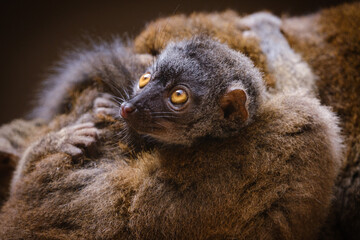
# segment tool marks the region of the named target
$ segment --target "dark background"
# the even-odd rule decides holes
[[[156,1],[97,1],[33,1],[29,0],[23,1],[10,0],[1,2],[0,19],[0,28],[1,32],[0,43],[0,64],[1,68],[0,85],[0,125],[9,121],[23,116],[31,110],[36,92],[40,86],[40,82],[45,79],[51,67],[60,57],[64,52],[85,41],[88,37],[110,39],[112,35],[128,36],[134,37],[142,30],[148,21],[175,13],[190,13],[194,11],[219,11],[231,8],[241,13],[247,13],[267,9],[276,14],[282,14],[301,15],[311,13],[325,7],[334,6],[347,1],[335,0],[312,0],[292,1],[276,0],[272,1],[260,0],[237,1],[233,0],[210,0],[206,1],[194,0]]]

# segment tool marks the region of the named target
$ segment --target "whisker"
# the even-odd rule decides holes
[[[125,95],[126,95],[126,99],[130,99],[130,95],[129,95],[128,91],[124,91]]]
[[[129,99],[128,91],[123,87],[122,86],[118,86],[118,84],[117,84],[112,80],[106,80],[108,81],[104,81],[110,88],[113,91],[119,96],[123,99],[126,100],[124,99]],[[108,71],[110,71],[109,69]],[[116,97],[115,95],[114,97]]]
[[[154,123],[166,129],[166,127],[162,124],[158,122],[156,122]]]
[[[110,81],[106,81],[107,85],[111,88],[110,89],[114,91],[121,96],[122,96],[122,94],[119,88],[116,83],[112,80],[108,80]]]
[[[111,97],[114,99],[116,99],[124,101],[125,99],[122,97],[120,97],[112,95]]]
[[[111,97],[113,101],[119,105],[119,108],[120,106],[125,100],[125,99],[118,97],[113,96]]]

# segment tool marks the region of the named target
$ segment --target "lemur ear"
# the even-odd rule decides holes
[[[226,119],[233,120],[239,119],[243,122],[244,122],[248,119],[249,115],[246,105],[246,102],[247,98],[246,94],[243,90],[239,89],[235,89],[229,91],[224,94],[220,100],[220,105],[224,114],[224,118]]]

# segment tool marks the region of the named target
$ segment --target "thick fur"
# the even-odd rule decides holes
[[[88,87],[78,95],[72,109],[69,113],[57,116],[49,125],[50,130],[26,151],[17,170],[17,177],[13,180],[12,191],[9,199],[3,207],[0,216],[0,239],[103,239],[116,238],[119,232],[126,234],[126,216],[127,210],[124,198],[128,189],[121,179],[122,170],[128,163],[120,159],[125,152],[117,146],[116,134],[121,128],[121,123],[117,122],[112,123],[107,118],[108,124],[104,124],[103,120],[96,118],[91,114],[93,110],[93,103],[100,94],[98,90]],[[63,131],[66,127],[82,122],[95,121],[98,120],[98,128],[103,129],[99,137],[97,145],[88,149],[78,156],[74,156],[64,148],[74,133],[70,131]],[[63,144],[59,145],[59,149],[52,149],[60,142],[50,143],[57,136],[62,136]]]
[[[122,99],[126,99],[129,86],[133,86],[133,81],[141,75],[152,60],[149,56],[133,54],[118,39],[114,43],[108,44],[104,43],[89,50],[84,50],[70,54],[69,58],[63,61],[57,71],[48,81],[40,99],[39,107],[34,111],[33,115],[48,121],[39,127],[39,134],[33,134],[31,140],[22,145],[22,150],[17,157],[21,159],[12,180],[11,193],[10,198],[2,208],[0,219],[1,224],[0,239],[71,239],[75,238],[82,239],[89,239],[89,228],[94,239],[113,237],[120,232],[126,240],[126,219],[118,216],[127,214],[126,205],[121,199],[129,193],[122,193],[128,190],[126,184],[114,185],[114,190],[109,192],[104,189],[98,197],[97,206],[87,213],[81,212],[85,203],[76,193],[83,187],[87,189],[81,196],[95,203],[95,199],[90,197],[89,192],[95,192],[101,187],[92,185],[93,180],[87,177],[96,178],[98,172],[117,170],[113,175],[116,180],[119,175],[124,174],[124,178],[134,174],[121,173],[123,169],[116,166],[126,166],[130,160],[129,156],[132,150],[126,146],[127,141],[119,142],[122,136],[119,132],[123,129],[122,122],[107,116],[98,116],[98,111],[93,111],[94,103],[97,107],[96,98],[101,96],[104,91],[117,94]],[[89,145],[93,140],[94,130],[82,129],[77,135],[73,130],[78,126],[89,121],[94,122],[101,131],[98,138],[98,143]],[[4,126],[5,132],[5,141],[20,138],[26,140],[16,129],[16,123],[12,123],[8,126]],[[104,185],[111,186],[112,182],[105,178]],[[20,130],[30,132],[32,126]],[[105,192],[109,193],[113,197],[103,197]],[[78,147],[87,147],[81,153]],[[11,126],[15,130],[8,134]],[[105,163],[104,168],[98,163]],[[126,156],[125,160],[121,160],[122,156]],[[72,201],[78,199],[77,204]],[[104,199],[108,199],[108,205]],[[79,177],[78,169],[81,173]]]
[[[303,56],[310,64],[320,79],[316,82],[321,100],[324,104],[332,106],[334,110],[340,117],[344,131],[346,147],[345,160],[345,164],[337,182],[336,197],[333,207],[332,223],[329,227],[329,235],[323,238],[328,239],[334,235],[333,230],[338,229],[337,235],[347,239],[358,239],[360,235],[360,179],[359,175],[360,165],[360,106],[359,102],[360,82],[360,33],[358,30],[360,27],[360,3],[353,3],[322,11],[316,15],[300,18],[290,18],[286,20],[283,28],[292,47],[297,51],[301,52]]]
[[[222,13],[207,14],[203,13],[196,13],[189,15],[191,16],[179,15],[171,16],[167,18],[162,18],[148,24],[145,30],[137,36],[134,42],[134,47],[136,52],[157,55],[166,47],[169,42],[177,42],[185,39],[189,39],[197,35],[206,35],[227,44],[231,48],[243,53],[251,59],[255,64],[255,66],[268,73],[265,56],[262,52],[257,38],[253,37],[246,37],[242,34],[244,30],[248,30],[248,27],[239,25],[234,19],[236,19],[240,16],[232,11],[227,11]],[[266,74],[263,78],[268,86],[274,86],[275,82],[271,74]]]
[[[30,146],[28,148],[24,153],[17,167],[13,177],[11,186],[11,190],[10,194],[16,193],[17,185],[21,184],[22,179],[28,172],[32,171],[37,162],[47,155],[55,153],[62,152],[72,157],[80,156],[83,152],[79,147],[88,147],[94,142],[97,135],[97,130],[92,122],[88,122],[86,123],[78,123],[63,128],[57,132],[52,132],[47,134],[40,139],[42,140],[36,141]]]
[[[211,138],[192,147],[163,148],[151,154],[140,154],[135,158],[129,157],[125,149],[119,147],[116,136],[125,126],[111,118],[95,116],[99,111],[92,108],[104,106],[97,99],[104,88],[103,83],[92,84],[78,92],[70,112],[56,116],[48,125],[48,134],[38,140],[27,152],[35,151],[37,158],[29,158],[25,154],[17,171],[10,198],[1,210],[0,219],[3,223],[0,227],[1,238],[10,239],[32,238],[51,239],[141,239],[145,238],[154,239],[168,238],[185,239],[194,237],[199,239],[218,238],[296,238],[315,237],[327,211],[332,194],[332,187],[340,162],[340,140],[335,117],[315,100],[292,96],[280,96],[260,105],[251,123],[238,132],[238,137],[221,139],[222,148],[218,147],[220,141]],[[46,144],[53,136],[72,124],[93,121],[100,130],[98,145],[77,157],[60,147],[56,152],[48,151],[54,144]],[[60,135],[66,140],[73,134],[66,130],[67,135]],[[168,57],[165,50],[164,59]]]
[[[277,96],[263,105],[258,117],[236,137],[220,141],[216,140],[204,142],[191,148],[171,148],[159,150],[158,157],[161,165],[154,170],[141,185],[139,191],[134,197],[131,207],[130,227],[139,239],[314,239],[327,214],[332,194],[332,187],[340,165],[341,153],[341,139],[334,115],[315,100],[293,96]]]
[[[195,37],[190,40],[169,44],[158,57],[154,64],[146,70],[152,75],[151,81],[141,90],[136,83],[134,89],[134,96],[126,102],[136,107],[135,116],[127,121],[128,125],[140,133],[145,133],[165,144],[177,144],[190,145],[196,140],[208,136],[222,138],[237,134],[242,125],[245,125],[252,121],[253,116],[257,114],[257,110],[266,97],[265,88],[260,74],[249,59],[242,54],[233,50],[218,42],[202,37]],[[249,117],[244,121],[237,117],[225,117],[226,113],[220,107],[221,98],[229,92],[236,90],[245,91],[246,99],[245,107]],[[189,96],[186,109],[175,111],[169,105],[169,97],[174,89],[180,87],[187,87]]]
[[[48,121],[57,115],[69,112],[78,92],[89,85],[93,85],[97,83],[106,83],[113,91],[120,91],[116,94],[126,98],[129,87],[131,87],[133,79],[137,78],[144,71],[144,67],[148,66],[152,60],[151,56],[144,54],[136,55],[132,54],[127,46],[123,44],[120,39],[116,39],[110,43],[104,42],[100,44],[94,44],[91,48],[78,50],[70,53],[58,65],[55,69],[55,73],[45,81],[45,85],[39,97],[38,103],[38,107],[34,109],[32,116],[36,118],[40,118]]]
[[[8,196],[10,183],[12,176],[12,174],[16,167],[24,151],[38,135],[45,134],[42,130],[44,124],[39,120],[27,121],[18,119],[20,120],[15,120],[8,124],[4,125],[0,128],[0,195],[0,207],[3,202]]]
[[[278,239],[313,239],[326,215],[332,193],[332,186],[340,164],[340,140],[335,116],[315,100],[297,96],[278,96],[260,107],[259,114],[253,122],[242,130],[238,137],[220,141],[211,140],[190,148],[166,148],[151,154],[140,154],[137,159],[128,158],[120,147],[109,148],[116,130],[122,129],[115,122],[102,129],[95,152],[87,151],[79,158],[74,158],[64,152],[52,153],[47,152],[33,164],[21,178],[1,212],[0,239],[40,238],[45,239],[185,239],[193,238],[202,239],[257,239],[261,238]],[[79,114],[77,119],[91,119],[92,103],[99,94],[96,90],[88,89],[77,98],[82,110],[77,109],[67,116],[68,123],[77,121],[74,114]],[[96,117],[94,121],[103,122]]]
[[[315,82],[317,78],[308,64],[302,59],[300,55],[293,50],[282,33],[280,28],[282,23],[281,19],[269,13],[263,12],[256,13],[237,20],[239,26],[245,26],[250,28],[250,30],[244,32],[244,36],[252,35],[259,40],[260,47],[266,58],[266,63],[268,67],[268,71],[274,76],[275,84],[274,88],[268,89],[272,92],[293,92],[302,89],[306,90],[308,95],[315,95],[316,91],[316,87]]]
[[[127,93],[133,84],[133,80],[138,78],[152,61],[152,57],[144,54],[133,54],[119,39],[115,39],[113,42],[109,43],[104,42],[100,44],[94,45],[90,48],[78,50],[68,54],[66,58],[58,64],[53,75],[47,80],[38,100],[38,106],[31,114],[33,118],[42,120],[25,121],[23,120],[18,120],[3,126],[0,130],[0,154],[2,178],[0,179],[1,191],[1,203],[7,197],[13,172],[24,151],[28,147],[50,131],[57,131],[64,127],[74,123],[73,120],[79,118],[79,112],[83,112],[87,110],[87,105],[80,106],[77,99],[83,91],[92,87],[104,91],[114,92],[123,99],[127,98]],[[141,143],[141,139],[137,139],[137,144]],[[126,148],[125,143],[122,147]],[[56,121],[52,120],[56,117]]]
[[[123,127],[120,123],[100,125],[107,128],[100,137],[101,143],[97,151],[88,153],[78,161],[63,153],[50,154],[39,160],[30,173],[23,176],[22,180],[2,210],[0,219],[3,224],[0,228],[1,238],[10,239],[33,238],[64,239],[101,238],[105,239],[118,238],[126,239],[147,237],[156,239],[171,236],[179,238],[193,237],[232,238],[241,230],[244,237],[276,237],[291,238],[293,233],[301,237],[314,237],[326,214],[331,194],[331,187],[339,162],[339,141],[336,119],[323,107],[314,100],[289,96],[283,98],[279,96],[265,105],[258,120],[246,128],[249,132],[263,130],[256,141],[251,144],[250,137],[230,140],[229,145],[234,144],[240,149],[239,156],[244,153],[242,147],[249,147],[248,152],[258,148],[270,149],[270,152],[255,151],[256,154],[263,154],[261,161],[244,161],[248,164],[232,165],[232,161],[226,161],[222,167],[212,159],[217,153],[207,155],[205,150],[212,146],[218,151],[218,143],[210,143],[206,146],[199,145],[199,154],[205,153],[205,157],[194,163],[187,158],[192,151],[183,151],[178,154],[185,164],[178,165],[174,156],[165,150],[153,155],[143,154],[135,161],[128,157],[122,148],[109,149],[106,144],[114,144],[113,133]],[[97,121],[91,114],[93,101],[100,94],[89,86],[77,92],[73,106],[66,113],[55,118],[49,125],[54,131],[75,122],[80,118]],[[234,215],[234,207],[241,203],[246,204],[246,194],[237,198],[221,193],[232,181],[229,177],[236,173],[243,168],[258,177],[255,184],[232,186],[243,192],[251,191],[258,201],[259,205],[248,205],[242,213],[247,218],[255,221],[226,222]],[[206,215],[194,225],[188,225],[185,217],[179,218],[184,212],[190,214],[192,221],[199,219],[199,213]],[[211,206],[220,208],[213,213],[220,218],[212,217],[210,210],[197,199],[202,199]],[[54,112],[44,112],[43,116],[50,118],[56,114],[63,111],[61,107]],[[208,222],[214,231],[205,232],[200,227]],[[204,186],[205,193],[195,196],[194,191]],[[212,173],[217,184],[214,189],[208,173]],[[289,157],[279,158],[276,153],[281,154],[276,147],[286,152],[280,152]],[[259,228],[271,226],[273,231],[263,231]],[[223,167],[227,165],[231,165],[234,173]],[[307,175],[315,187],[304,180]],[[292,189],[298,189],[302,194],[293,194]],[[305,199],[307,204],[293,204]],[[228,218],[222,217],[220,211],[228,214]],[[271,158],[275,160],[274,169],[270,163]],[[157,224],[159,219],[164,219],[162,225]],[[152,198],[145,200],[152,194],[159,194]],[[195,169],[192,175],[188,175],[191,168]],[[271,186],[276,178],[279,184]],[[184,209],[184,201],[190,206]],[[291,204],[291,213],[286,209]],[[250,154],[243,158],[252,159]],[[264,136],[264,144],[259,144]],[[313,154],[318,157],[307,158]],[[161,188],[153,190],[155,185]],[[226,154],[226,147],[221,151]],[[195,185],[187,185],[192,181]],[[260,48],[254,45],[254,50]],[[289,179],[297,180],[292,183]]]
[[[157,53],[173,40],[185,39],[199,32],[203,33],[227,43],[230,47],[248,54],[255,63],[266,76],[271,76],[272,83],[267,86],[274,87],[281,85],[289,88],[293,88],[293,82],[282,81],[283,84],[276,84],[280,77],[289,74],[286,61],[281,65],[281,61],[285,60],[293,55],[296,61],[296,54],[300,54],[310,67],[316,77],[310,77],[315,80],[316,90],[322,103],[331,106],[341,119],[341,125],[344,130],[346,149],[344,165],[337,182],[336,195],[333,205],[333,214],[330,215],[327,238],[336,236],[340,238],[352,238],[356,239],[360,237],[360,209],[360,187],[359,183],[360,155],[360,127],[359,123],[360,109],[358,98],[360,90],[360,75],[359,71],[360,57],[359,29],[360,25],[360,3],[346,4],[303,17],[283,17],[280,27],[282,33],[287,41],[278,48],[287,50],[289,45],[294,53],[289,55],[279,55],[284,60],[270,62],[266,62],[276,49],[276,43],[265,49],[261,39],[267,43],[271,42],[271,38],[257,38],[252,34],[248,34],[251,27],[247,24],[241,24],[242,18],[231,11],[230,18],[225,18],[229,13],[200,14],[196,13],[186,17],[182,15],[160,19],[150,24],[135,40],[135,48],[139,52]],[[256,39],[248,49],[247,39],[250,35],[250,39]],[[270,36],[278,36],[275,31]],[[270,64],[277,65],[273,69]],[[241,42],[240,46],[235,44]],[[297,82],[295,86],[300,86]],[[315,83],[310,83],[311,87]]]
[[[301,96],[305,93],[297,93],[297,97],[289,95],[281,96],[271,96],[264,105],[265,94],[259,75],[241,54],[228,50],[227,46],[204,38],[197,38],[169,44],[158,57],[157,61],[148,70],[152,77],[149,83],[141,90],[135,91],[135,95],[127,102],[137,107],[129,125],[142,132],[151,127],[153,121],[160,121],[172,135],[168,138],[164,138],[159,130],[151,135],[166,144],[157,150],[162,167],[155,173],[155,179],[149,183],[139,197],[135,196],[136,209],[130,223],[139,238],[144,239],[209,239],[213,238],[260,239],[264,238],[281,239],[304,239],[316,237],[328,213],[334,181],[341,164],[342,143],[336,118],[316,101]],[[249,113],[254,123],[247,127],[237,122],[238,130],[234,132],[231,128],[222,128],[221,123],[224,121],[218,101],[232,84],[247,92]],[[172,88],[185,85],[189,88],[190,102],[184,110],[174,113],[175,120],[166,117],[146,120],[149,126],[137,125],[132,123],[144,119],[142,112],[168,112],[166,105],[168,85]],[[265,210],[265,216],[257,217],[259,208],[252,209],[247,207],[255,202],[246,202],[246,196],[254,200],[258,194],[262,197],[273,194],[278,190],[271,184],[282,184],[283,180],[290,185],[299,185],[303,187],[293,188],[290,201],[285,193],[273,201],[267,197],[256,202],[260,209],[262,204],[277,205],[275,212],[279,222],[274,221],[270,208]],[[302,163],[308,162],[308,166],[303,171],[299,165],[294,164],[294,170],[285,163],[290,157]],[[332,165],[331,169],[325,169],[325,176],[319,177],[316,172],[320,173],[320,163]],[[324,139],[320,140],[313,130],[315,121]],[[277,109],[285,103],[286,109],[293,104],[295,109],[282,112]],[[311,147],[310,139],[315,142],[327,140],[324,146],[315,145]],[[192,128],[183,132],[176,127],[182,127],[182,121]],[[267,161],[274,169],[263,170],[257,164],[265,166]],[[190,143],[178,142],[184,136],[191,136]],[[284,142],[293,142],[290,153],[286,149]],[[320,200],[319,195],[313,196],[321,189],[326,190],[320,194],[328,200]],[[282,176],[276,166],[278,160],[284,171]],[[322,157],[330,153],[328,163],[322,162]],[[292,174],[295,179],[282,179],[286,174]],[[273,146],[266,150],[258,148],[270,145],[271,137]],[[187,119],[195,120],[198,124],[187,124]],[[274,170],[280,175],[276,178],[269,172]],[[298,209],[294,206],[289,206],[290,202],[302,206]],[[244,218],[246,214],[255,211],[249,219]],[[262,195],[255,190],[251,191],[252,187],[261,189]],[[276,111],[266,120],[268,112]],[[322,177],[329,180],[325,187]],[[309,139],[300,140],[303,133]],[[226,203],[218,200],[223,195]],[[292,173],[298,167],[299,175]],[[303,149],[301,154],[293,149]],[[310,158],[318,163],[309,163]],[[185,145],[169,146],[174,143]],[[310,191],[306,185],[314,187]],[[160,205],[160,213],[155,204]],[[233,133],[230,138],[227,131]],[[319,168],[310,170],[310,166]],[[281,126],[285,132],[280,133]],[[172,125],[173,120],[178,124]],[[268,138],[269,142],[264,144]]]

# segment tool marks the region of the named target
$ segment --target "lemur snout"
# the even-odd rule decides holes
[[[126,102],[125,102],[121,104],[120,111],[120,115],[125,119],[126,119],[130,116],[128,115],[131,114],[136,110],[136,108],[133,104]]]

